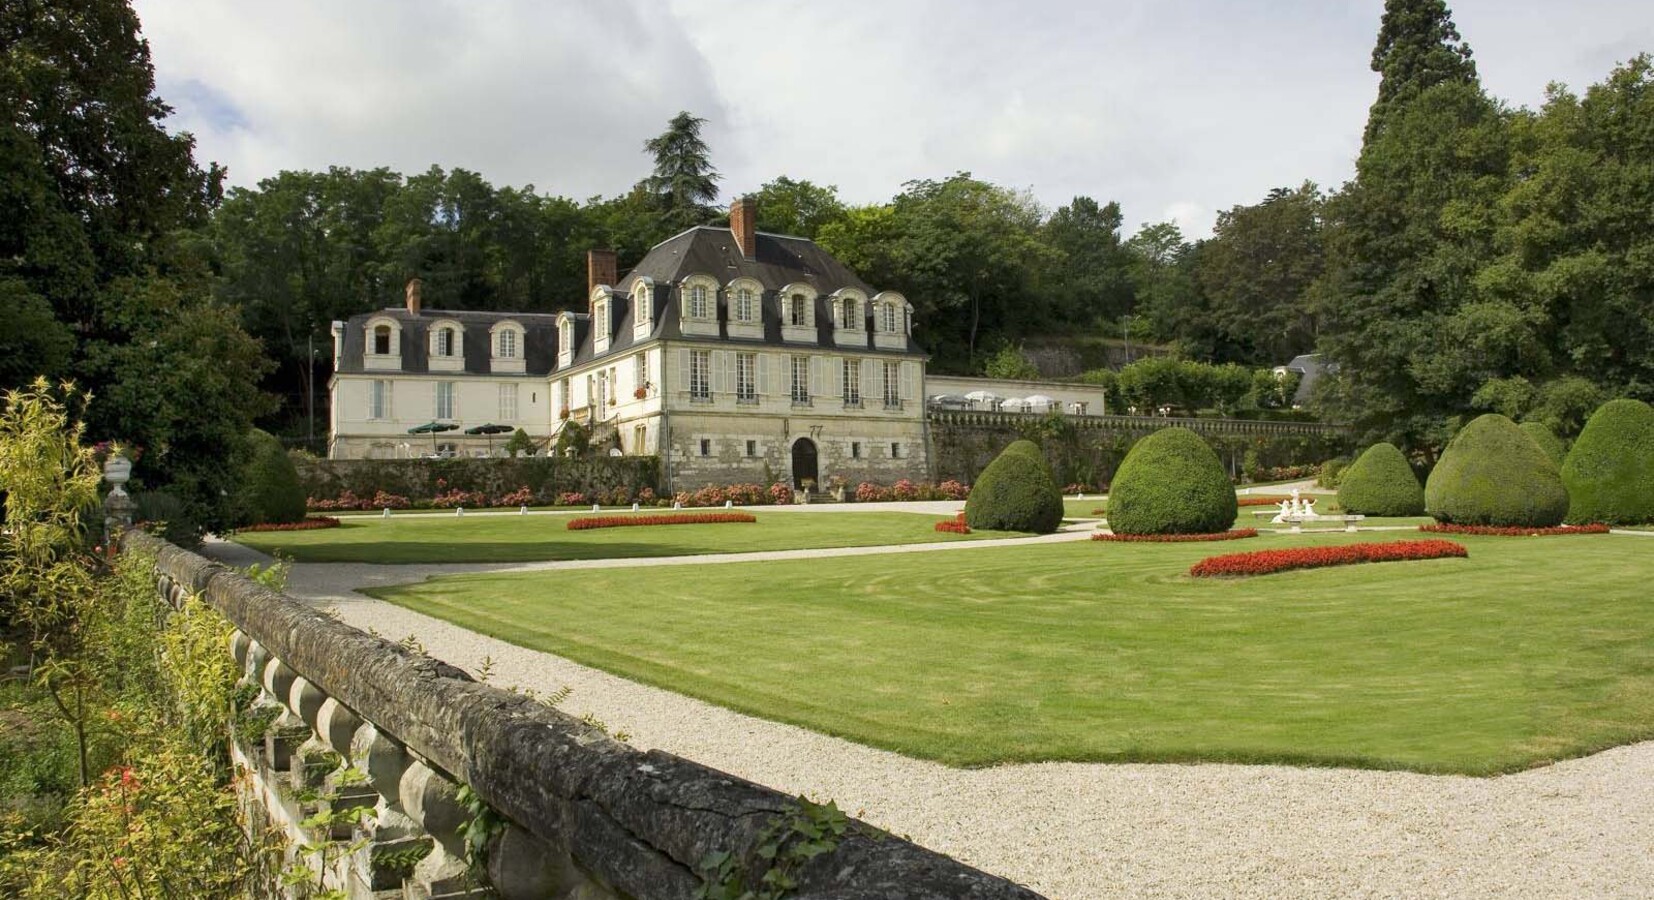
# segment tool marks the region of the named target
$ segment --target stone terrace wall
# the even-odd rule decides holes
[[[582,458],[480,458],[368,460],[337,460],[295,457],[301,483],[309,497],[332,499],[347,490],[366,498],[381,490],[415,499],[429,498],[443,490],[483,491],[493,497],[527,486],[543,499],[564,492],[590,493],[624,486],[634,493],[645,487],[660,492],[660,460],[652,456]]]
[[[464,784],[507,822],[491,843],[488,872],[499,897],[690,899],[703,884],[698,869],[710,853],[728,852],[743,871],[760,869],[759,840],[766,827],[791,810],[791,800],[778,792],[661,751],[640,751],[535,700],[476,682],[463,671],[351,627],[208,560],[140,532],[127,533],[122,550],[156,555],[159,591],[176,606],[195,592],[236,626],[231,650],[282,713],[258,748],[238,747],[258,781],[251,790],[269,805],[286,804],[283,784],[329,779],[328,766],[356,767],[372,786],[348,801],[374,813],[356,835],[361,851],[338,873],[336,885],[351,895],[466,896],[477,894],[462,878],[460,827],[470,816],[456,795]],[[837,846],[801,865],[792,899],[1031,900],[1039,895],[855,822]],[[430,841],[434,849],[398,885],[374,861],[376,852]]]
[[[932,410],[929,415],[932,459],[935,480],[956,479],[970,485],[978,473],[1012,441],[1027,436],[1042,445],[1060,483],[1107,484],[1134,441],[1154,431],[1171,426],[1185,426],[1206,438],[1231,472],[1239,472],[1249,450],[1264,467],[1322,462],[1350,449],[1352,438],[1346,427],[1319,423],[1234,419],[1051,415],[1047,414]]]

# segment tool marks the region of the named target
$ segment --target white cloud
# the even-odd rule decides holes
[[[1216,211],[1310,179],[1332,188],[1348,178],[1377,79],[1367,66],[1383,3],[1300,0],[1263,5],[1184,0],[1063,3],[1052,0],[847,0],[833,4],[783,0],[502,0],[490,3],[296,0],[278,4],[135,0],[154,52],[162,91],[200,141],[202,158],[227,162],[234,182],[245,184],[284,168],[387,165],[410,173],[434,164],[472,168],[497,184],[523,184],[577,197],[621,191],[646,173],[640,145],[681,108],[710,119],[707,135],[729,195],[783,174],[837,186],[854,203],[887,199],[909,179],[944,177],[958,170],[1032,192],[1052,208],[1079,194],[1122,201],[1128,227],[1171,218],[1194,237],[1207,233]],[[1639,49],[1654,49],[1654,6],[1609,0],[1576,0],[1565,13],[1537,0],[1459,0],[1453,10],[1491,92],[1518,104],[1535,105],[1553,78],[1582,89]]]

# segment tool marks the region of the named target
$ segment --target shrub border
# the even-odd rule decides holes
[[[1202,560],[1190,568],[1189,574],[1194,577],[1237,577],[1269,574],[1285,571],[1366,563],[1468,557],[1468,551],[1462,544],[1436,539],[1291,548],[1214,556]]]

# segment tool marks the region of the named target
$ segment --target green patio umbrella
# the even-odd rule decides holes
[[[407,433],[414,435],[428,433],[432,435],[432,443],[433,455],[436,451],[435,434],[457,430],[459,425],[432,421],[409,429]]]
[[[492,435],[502,433],[514,431],[512,426],[497,424],[485,424],[466,429],[464,433],[468,435],[484,435],[489,438],[488,443],[489,454],[492,455]]]

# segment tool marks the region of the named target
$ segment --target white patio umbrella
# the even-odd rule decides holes
[[[965,399],[974,405],[990,409],[994,408],[1000,399],[997,395],[989,391],[983,390],[971,391],[965,395]]]
[[[1027,411],[1036,412],[1042,412],[1047,411],[1057,405],[1057,401],[1053,398],[1042,394],[1037,394],[1026,397],[1022,401]]]
[[[1000,408],[1005,411],[1018,412],[1022,412],[1027,411],[1026,401],[1021,398],[1007,398],[1000,404]]]

